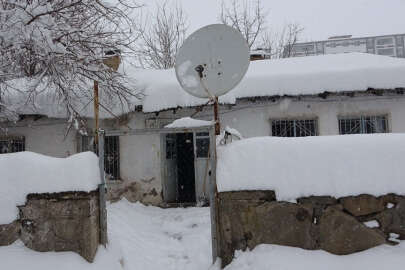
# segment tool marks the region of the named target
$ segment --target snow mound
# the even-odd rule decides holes
[[[97,156],[91,152],[80,153],[66,158],[58,158],[50,157],[30,152],[18,152],[20,153],[0,154],[0,181],[1,185],[0,194],[0,224],[6,224],[10,223],[16,219],[18,214],[17,205],[23,205],[26,200],[26,195],[33,193],[49,193],[71,191],[84,191],[88,192],[97,189],[100,182],[100,176]]]
[[[354,254],[341,256],[331,254],[324,251],[311,251],[297,248],[272,245],[259,245],[254,250],[245,252],[236,252],[234,261],[223,270],[239,270],[262,269],[271,269],[294,270],[301,269],[322,270],[326,269],[331,270],[340,270],[342,269],[349,270],[368,269],[366,270],[389,269],[398,270],[403,268],[403,255],[405,251],[405,244],[402,243],[395,247],[385,245]],[[214,270],[220,269],[219,267]]]
[[[174,121],[170,124],[166,125],[165,128],[185,128],[198,127],[209,126],[213,124],[213,122],[211,121],[202,120],[194,119],[190,117],[183,117],[185,118],[181,118]]]
[[[103,246],[99,246],[95,259],[93,263],[89,263],[77,254],[73,252],[40,252],[34,251],[24,246],[24,244],[19,240],[12,244],[13,245],[0,247],[0,253],[1,269],[12,269],[19,270],[23,269],[36,270],[73,270],[124,270],[121,264],[122,257],[118,251],[110,243],[105,249]]]
[[[372,135],[348,135],[295,138],[264,137],[241,140],[225,146],[218,147],[217,183],[219,192],[246,190],[275,190],[278,200],[291,201],[303,196],[320,195],[328,195],[338,197],[363,194],[364,193],[377,196],[389,193],[405,194],[405,134],[374,134]]]

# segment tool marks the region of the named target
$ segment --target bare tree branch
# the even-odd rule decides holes
[[[263,8],[261,4],[260,0],[256,0],[254,4],[250,1],[246,0],[242,1],[233,0],[229,6],[222,2],[221,11],[219,18],[222,23],[233,27],[239,31],[243,35],[246,40],[248,44],[249,48],[253,48],[258,38],[266,28],[267,12]]]
[[[175,57],[180,47],[185,39],[187,28],[187,18],[181,6],[178,4],[171,6],[165,1],[162,5],[157,5],[155,14],[148,14],[146,24],[142,32],[142,39],[143,43],[140,49],[140,64],[156,69],[168,69],[173,67],[175,63]]]
[[[80,108],[93,98],[92,85],[93,80],[98,81],[102,91],[105,105],[115,106],[119,104],[122,108],[131,106],[131,101],[139,95],[124,75],[106,65],[106,52],[124,56],[135,55],[136,49],[134,45],[140,33],[130,13],[141,6],[132,1],[118,0],[112,1],[100,0],[0,0],[0,95],[2,99],[0,103],[4,109],[8,105],[8,110],[17,112],[27,106],[36,107],[38,100],[48,99],[65,107],[69,118],[73,116],[79,118],[81,113]],[[22,79],[26,80],[24,84],[16,84],[15,82]]]
[[[266,32],[261,39],[260,47],[264,50],[270,54],[270,58],[287,58],[292,56],[293,46],[297,43],[299,39],[299,35],[303,32],[304,28],[297,23],[292,23],[284,26],[281,32],[277,33]]]

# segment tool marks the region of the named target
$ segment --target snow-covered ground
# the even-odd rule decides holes
[[[123,257],[124,269],[129,270],[143,269],[154,270],[206,270],[210,267],[211,259],[210,216],[208,208],[194,208],[162,209],[154,207],[147,207],[140,204],[132,204],[125,200],[111,205],[108,207],[109,238],[120,242],[120,246]]]
[[[108,206],[109,238],[110,243],[107,249],[100,247],[93,264],[88,263],[77,254],[70,252],[57,252],[40,253],[28,249],[19,241],[8,247],[0,247],[0,269],[11,270],[29,269],[34,270],[127,270],[145,269],[150,270],[219,270],[219,265],[211,266],[211,250],[209,208],[165,209],[144,206],[138,203],[134,204],[124,200]],[[405,253],[405,242],[394,247],[385,245],[352,255],[342,256],[333,255],[323,251],[309,251],[296,248],[268,245],[262,245],[249,252],[238,252],[237,257],[231,265],[227,266],[225,270],[294,270],[298,269],[309,270],[321,270],[325,269],[334,270],[356,270],[360,269],[375,270],[387,269],[394,270],[403,270],[403,257]]]

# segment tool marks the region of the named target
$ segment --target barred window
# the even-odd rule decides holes
[[[112,180],[120,179],[120,163],[119,140],[119,136],[106,136],[104,143],[104,168],[108,178]],[[94,137],[86,136],[82,136],[82,142],[81,151],[89,151],[96,152],[94,140]]]
[[[10,137],[6,136],[8,137],[0,137],[0,154],[7,153],[11,153],[25,151],[25,138],[22,136]]]
[[[314,136],[318,136],[317,119],[305,119],[303,120],[272,120],[272,136],[283,137],[297,137]]]
[[[359,134],[382,133],[388,133],[388,121],[386,116],[382,115],[378,115],[376,116],[370,116],[348,117],[339,117],[339,133],[343,135],[346,134]]]

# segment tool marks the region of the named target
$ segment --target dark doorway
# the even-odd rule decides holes
[[[177,188],[178,192],[177,201],[181,203],[196,202],[195,185],[195,179],[194,158],[193,133],[176,133],[177,155]]]

